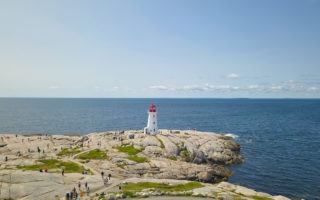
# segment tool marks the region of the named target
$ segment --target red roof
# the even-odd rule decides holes
[[[149,107],[149,112],[156,112],[156,106],[153,104],[152,103]]]

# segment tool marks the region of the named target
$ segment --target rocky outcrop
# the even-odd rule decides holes
[[[63,136],[59,135],[49,136],[40,136],[2,135],[0,139],[0,199],[54,199],[57,195],[61,197],[74,188],[80,182],[88,182],[92,191],[98,191],[105,187],[100,175],[101,170],[111,175],[118,181],[134,178],[145,178],[155,180],[159,180],[194,181],[199,181],[207,183],[216,183],[227,180],[232,172],[225,166],[242,162],[243,158],[240,154],[240,146],[232,138],[220,134],[192,131],[177,131],[162,130],[157,136],[146,135],[141,131],[134,131],[112,132],[92,133],[85,136]],[[40,159],[59,159],[79,164],[95,173],[94,175],[84,175],[75,173],[64,175],[52,173],[46,173],[18,170],[17,166],[35,164]],[[80,160],[74,155],[68,155],[58,154],[61,150],[67,148],[77,149],[77,151],[86,152],[97,149],[107,152],[107,159],[95,159]],[[238,193],[248,195],[256,195],[255,191],[248,190],[240,186],[228,185],[228,183],[223,183],[214,186],[217,191],[220,187],[227,188]],[[229,199],[230,193],[221,191],[219,199]],[[121,147],[129,146],[132,150],[120,151]],[[206,190],[200,192],[195,189],[195,193],[202,193]]]

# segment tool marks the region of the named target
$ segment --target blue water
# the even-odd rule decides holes
[[[155,103],[158,107],[158,118],[160,128],[173,129],[190,129],[195,128],[199,130],[232,133],[239,136],[237,140],[241,145],[241,150],[246,160],[243,164],[232,167],[234,174],[230,181],[245,186],[273,194],[281,194],[293,198],[320,199],[320,100],[286,99],[280,100],[260,99],[147,99],[9,99],[0,99],[0,132],[39,133],[61,134],[68,133],[85,133],[109,130],[142,129],[145,125],[147,117],[146,112],[149,103]]]

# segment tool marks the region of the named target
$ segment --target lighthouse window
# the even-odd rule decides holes
[[[152,116],[155,117],[155,115]]]

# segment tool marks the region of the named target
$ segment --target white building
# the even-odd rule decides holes
[[[156,106],[153,104],[152,103],[149,107],[148,116],[148,120],[147,127],[144,128],[144,133],[146,134],[155,135],[159,133],[157,121],[157,117]]]

